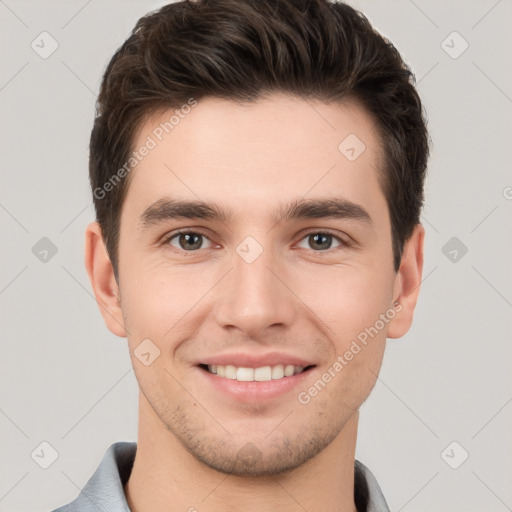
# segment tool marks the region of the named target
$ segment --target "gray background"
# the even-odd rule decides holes
[[[423,221],[427,232],[424,280],[412,330],[401,340],[389,340],[382,370],[373,394],[362,407],[357,457],[373,470],[393,511],[512,511],[512,347],[510,334],[512,311],[512,174],[510,170],[512,139],[511,0],[451,1],[350,1],[367,15],[377,28],[395,43],[415,72],[428,115],[433,144]],[[137,387],[124,340],[111,335],[102,322],[83,265],[83,230],[94,217],[87,176],[88,141],[93,119],[95,98],[105,64],[142,14],[166,2],[77,0],[56,1],[0,0],[1,69],[0,73],[1,145],[0,217],[2,237],[0,286],[1,330],[0,461],[0,511],[47,511],[74,498],[92,473],[109,445],[117,440],[137,440]],[[33,41],[48,50],[52,44],[45,31],[59,44],[57,50],[45,60],[30,46]],[[59,454],[48,470],[39,466],[51,462],[51,450],[43,445],[44,456],[30,456],[45,441]],[[49,238],[58,251],[43,253],[48,244],[40,238]]]

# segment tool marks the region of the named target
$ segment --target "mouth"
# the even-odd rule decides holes
[[[207,355],[195,362],[194,366],[197,372],[198,384],[206,390],[212,390],[215,396],[224,402],[226,398],[230,401],[234,400],[240,403],[269,403],[270,400],[279,399],[278,404],[283,400],[293,400],[293,392],[297,387],[302,386],[313,379],[318,366],[312,359],[297,354],[274,351],[262,353],[234,351],[230,353],[222,353]]]
[[[306,367],[290,364],[280,364],[263,366],[255,368],[251,367],[244,367],[232,365],[198,364],[199,368],[220,379],[235,380],[239,382],[263,382],[284,380],[297,375],[309,372],[315,365],[304,366]]]

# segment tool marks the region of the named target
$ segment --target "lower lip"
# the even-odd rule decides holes
[[[220,377],[205,370],[203,368],[197,367],[200,373],[207,379],[211,386],[225,394],[239,401],[262,401],[269,400],[284,394],[292,390],[304,381],[315,367],[312,367],[307,370],[292,376],[274,380],[266,381],[252,381],[246,382]]]

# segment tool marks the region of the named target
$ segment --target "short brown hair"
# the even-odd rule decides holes
[[[384,149],[384,168],[379,178],[390,212],[395,272],[399,269],[403,247],[419,220],[424,198],[423,192],[429,149],[429,140],[422,105],[414,85],[414,76],[391,43],[374,30],[365,16],[344,3],[325,0],[187,0],[167,5],[141,18],[129,37],[113,56],[104,74],[97,103],[97,113],[91,135],[89,170],[97,217],[117,277],[120,212],[130,179],[123,179],[138,129],[151,114],[187,104],[191,98],[215,97],[238,101],[253,101],[268,93],[279,92],[331,102],[346,99],[355,99],[371,113],[378,126]]]

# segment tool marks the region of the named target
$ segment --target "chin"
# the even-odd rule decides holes
[[[207,439],[203,438],[195,442],[191,439],[185,440],[180,440],[189,453],[197,460],[212,469],[221,473],[243,477],[256,477],[271,476],[289,472],[303,465],[323,450],[336,436],[336,432],[331,432],[326,435],[310,431],[293,436],[279,438],[270,443],[268,439],[233,442],[233,439]]]

